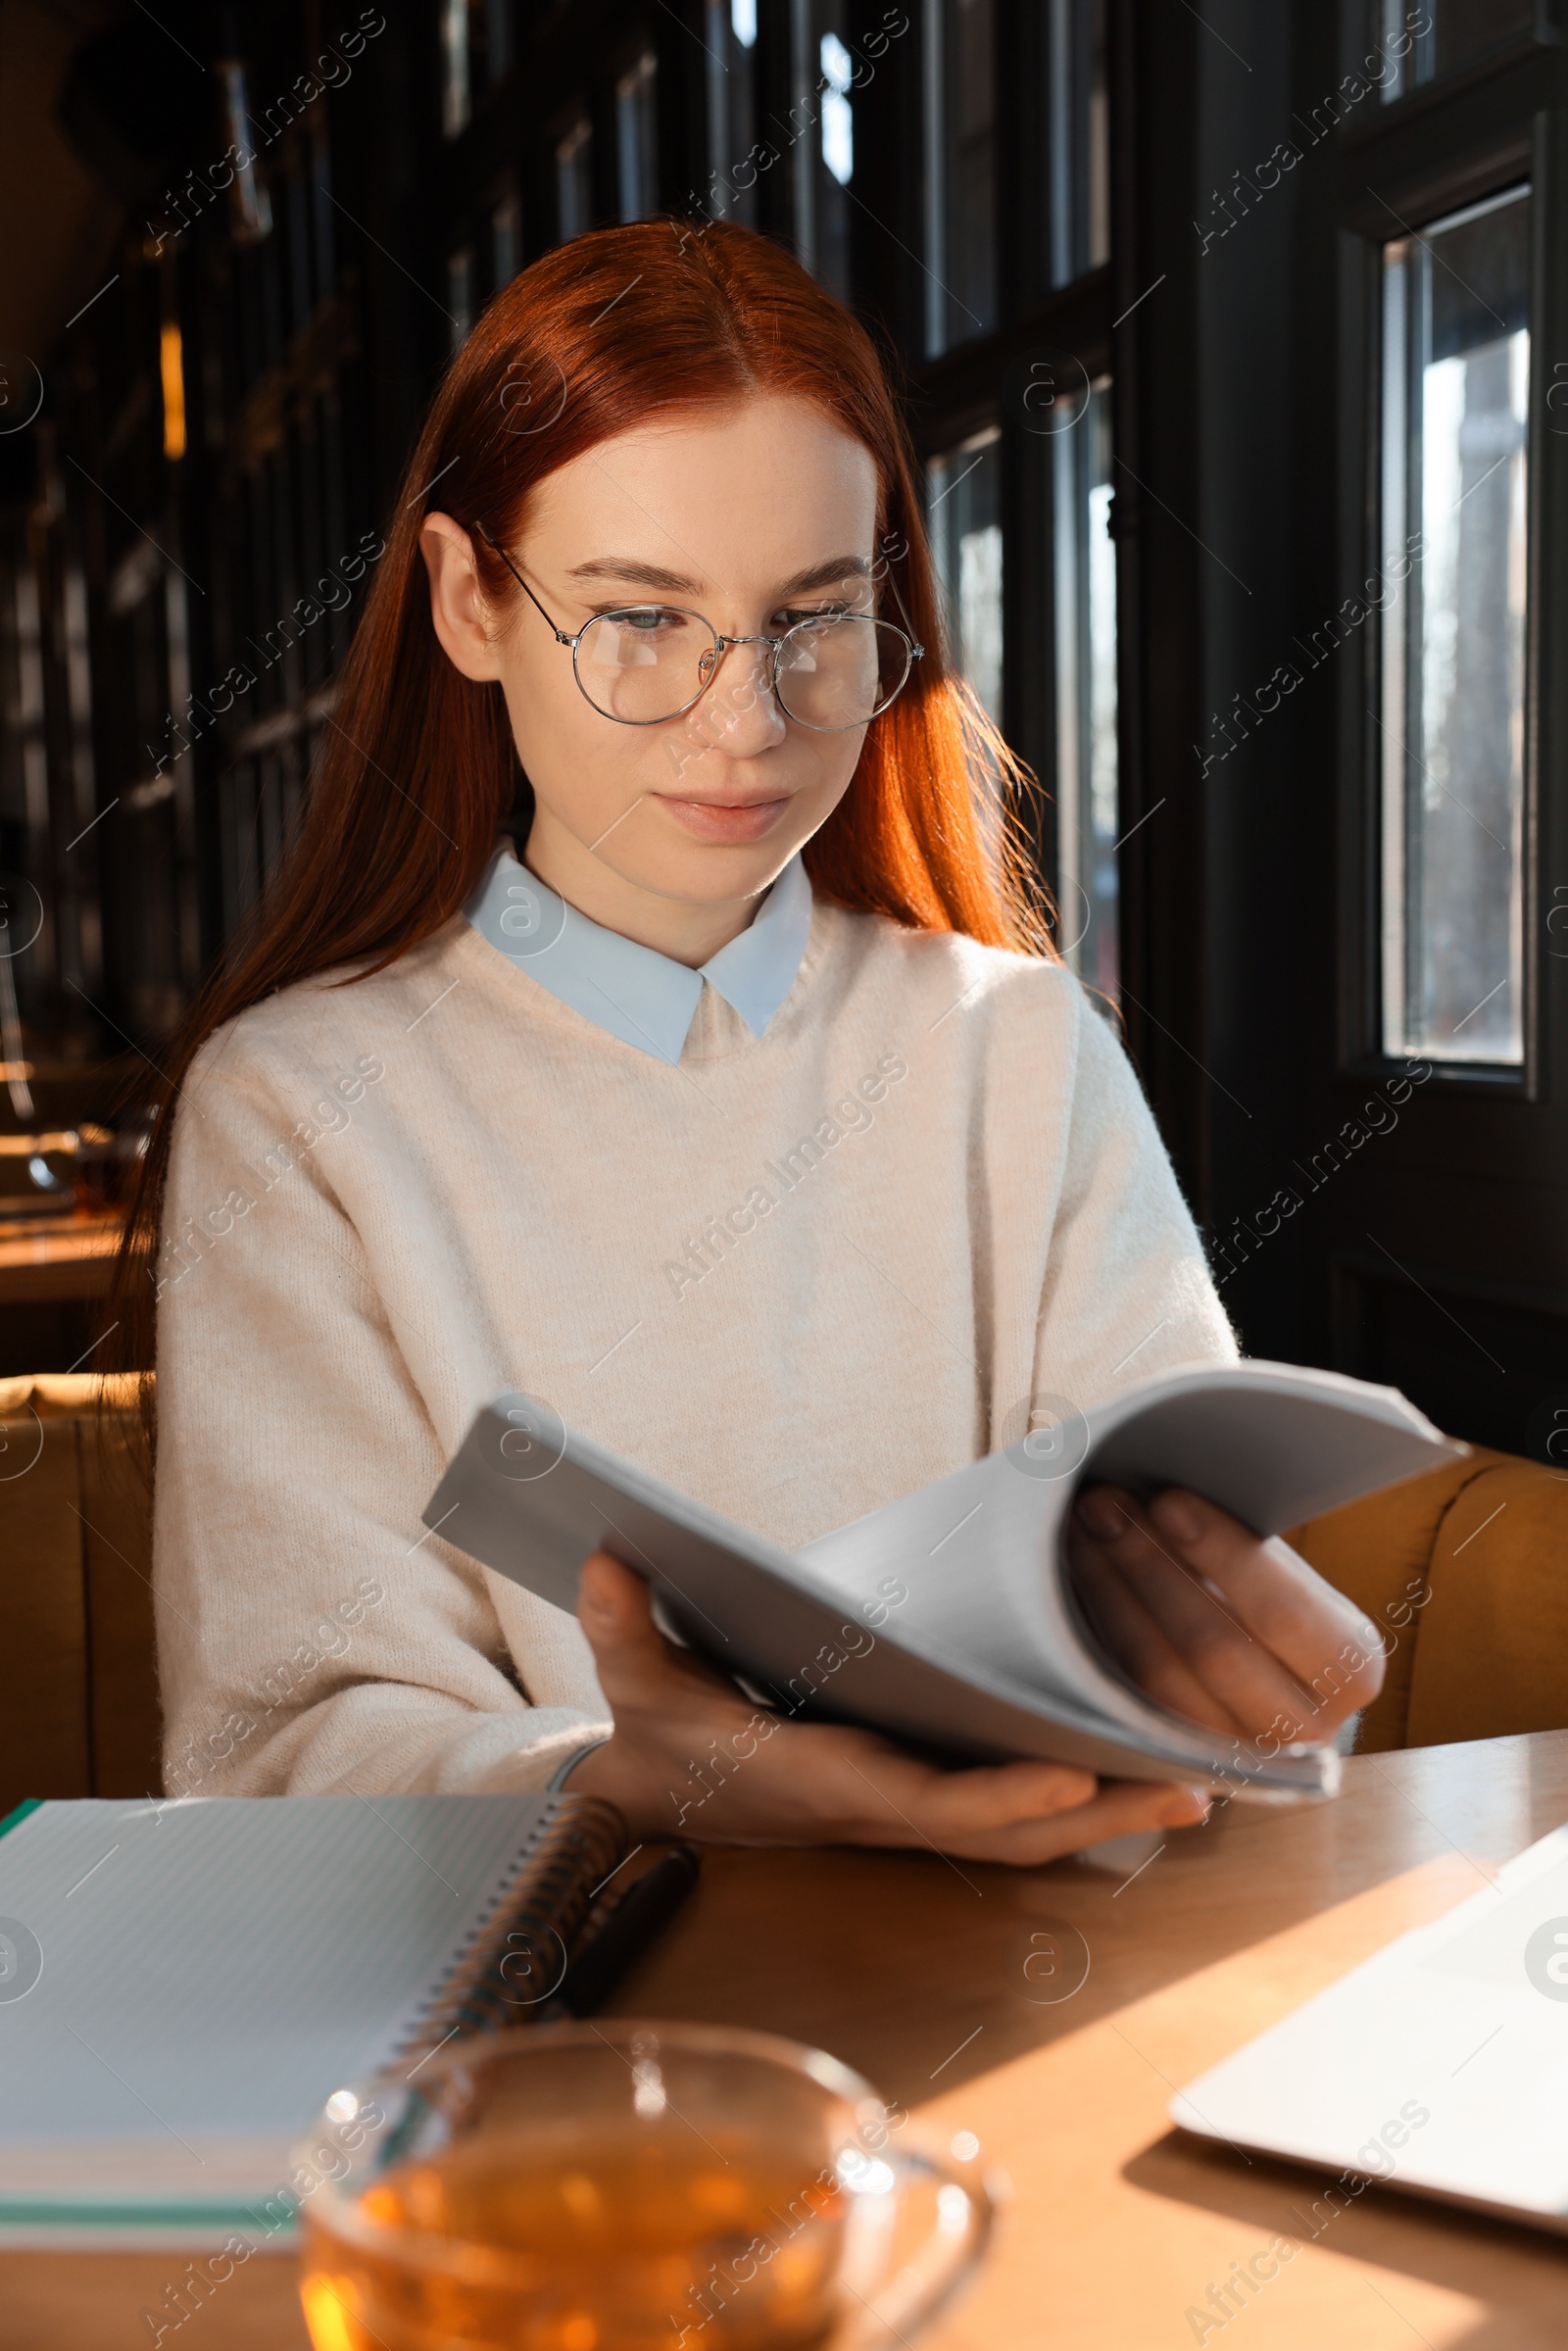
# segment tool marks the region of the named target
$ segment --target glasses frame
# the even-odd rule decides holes
[[[662,725],[686,714],[706,696],[716,680],[724,653],[730,648],[753,643],[768,647],[766,686],[790,721],[814,732],[844,732],[870,723],[890,707],[907,683],[915,661],[922,658],[926,649],[900,626],[875,614],[840,613],[835,618],[864,619],[892,631],[903,640],[906,653],[905,672],[895,689],[865,720],[854,721],[843,727],[818,727],[794,715],[778,692],[778,671],[783,651],[792,639],[813,626],[813,618],[797,623],[783,634],[723,635],[706,616],[694,609],[664,603],[619,606],[593,615],[574,635],[561,629],[506,552],[481,523],[478,534],[502,560],[549,626],[558,644],[571,649],[574,680],[589,706],[612,722],[631,726]],[[696,694],[672,711],[654,719],[623,718],[603,710],[584,685],[577,662],[581,641],[597,622],[637,612],[675,612],[701,622],[714,640],[710,672]]]

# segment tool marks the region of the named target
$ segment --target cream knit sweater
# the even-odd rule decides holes
[[[156,1590],[172,1792],[534,1789],[609,1720],[576,1621],[424,1532],[419,1513],[477,1405],[509,1387],[542,1396],[572,1424],[792,1548],[1025,1434],[1036,1396],[1089,1402],[1166,1365],[1237,1351],[1161,1144],[1123,1052],[1067,971],[945,934],[918,934],[818,903],[795,988],[761,1039],[707,987],[677,1067],[612,1039],[516,968],[463,918],[372,979],[295,985],[242,1014],[204,1050],[177,1112],[160,1287]]]

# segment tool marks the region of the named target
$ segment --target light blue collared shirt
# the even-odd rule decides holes
[[[751,925],[697,970],[605,928],[569,906],[517,861],[509,848],[498,852],[465,912],[481,936],[541,986],[618,1040],[670,1065],[678,1063],[706,980],[759,1038],[764,1033],[794,985],[806,951],[811,918],[811,888],[799,855],[792,858],[768,892]]]

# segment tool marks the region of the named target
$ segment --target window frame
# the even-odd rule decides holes
[[[1537,26],[1445,76],[1419,84],[1344,137],[1341,154],[1342,431],[1341,592],[1351,598],[1382,560],[1383,248],[1391,240],[1527,180],[1532,191],[1531,353],[1527,455],[1527,598],[1524,691],[1521,1017],[1523,1059],[1518,1065],[1433,1057],[1431,1085],[1446,1095],[1543,1101],[1567,1083],[1568,1006],[1552,1021],[1548,950],[1568,962],[1568,913],[1559,946],[1544,932],[1553,870],[1568,882],[1568,695],[1543,656],[1568,630],[1568,413],[1555,433],[1547,427],[1550,353],[1568,336],[1568,235],[1553,215],[1568,195],[1568,125],[1562,46]],[[1379,1083],[1405,1066],[1383,1043],[1382,871],[1383,772],[1381,630],[1369,623],[1359,653],[1340,680],[1341,857],[1339,1075]],[[1344,12],[1346,64],[1354,70],[1368,14],[1361,0],[1349,0]]]

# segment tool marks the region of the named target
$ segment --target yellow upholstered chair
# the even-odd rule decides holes
[[[1389,1651],[1384,1690],[1362,1718],[1357,1751],[1435,1744],[1568,1726],[1568,1474],[1529,1460],[1476,1448],[1466,1458],[1292,1530],[1289,1540],[1326,1579],[1354,1599],[1381,1628]]]
[[[89,1375],[44,1375],[0,1381],[0,1816],[23,1797],[131,1796],[160,1790],[160,1727],[153,1630],[150,1513],[130,1457],[131,1413],[125,1400],[100,1422],[96,1404],[99,1383]]]

